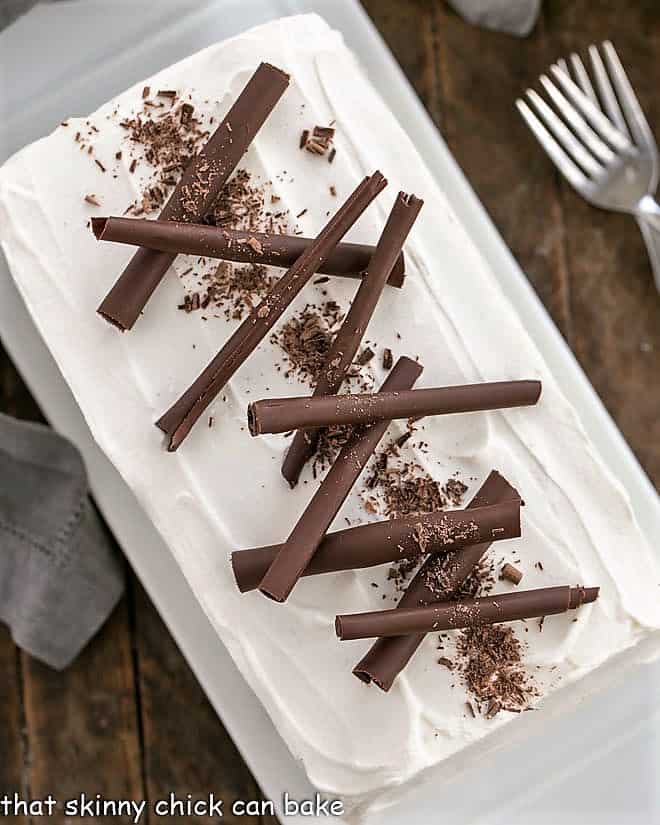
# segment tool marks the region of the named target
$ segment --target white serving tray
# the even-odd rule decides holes
[[[47,133],[66,115],[84,114],[143,77],[207,45],[256,24],[286,14],[317,11],[344,34],[350,47],[358,54],[371,79],[413,139],[464,225],[489,261],[502,286],[576,409],[601,455],[627,489],[643,530],[660,539],[660,506],[654,490],[481,206],[395,61],[356,0],[81,0],[38,7],[0,35],[0,162],[23,145]],[[373,818],[381,825],[444,823],[448,825],[579,825],[660,822],[660,663],[631,672],[624,682],[598,693],[567,716],[553,721],[552,729],[522,741],[441,788],[425,786],[409,801]],[[266,795],[277,802],[285,790],[298,799],[314,793],[298,763],[294,760],[209,623],[174,560],[132,494],[94,442],[77,405],[23,305],[3,260],[0,264],[0,331],[4,344],[51,423],[79,446],[85,457],[95,497],[128,558]]]

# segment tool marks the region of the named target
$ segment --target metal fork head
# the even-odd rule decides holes
[[[562,60],[550,67],[551,76],[543,75],[540,80],[550,104],[533,90],[527,89],[526,100],[518,99],[516,105],[528,125],[558,169],[575,189],[592,204],[605,208],[635,213],[644,197],[655,192],[658,182],[659,165],[657,147],[649,126],[619,58],[612,44],[606,40],[599,50],[595,45],[588,48],[594,85],[585,66],[578,54],[572,54],[569,62]]]

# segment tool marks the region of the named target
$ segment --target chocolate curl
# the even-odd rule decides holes
[[[91,222],[93,233],[98,240],[135,245],[173,254],[186,254],[237,262],[289,268],[314,240],[309,238],[282,234],[253,232],[215,227],[196,223],[117,217],[92,217]],[[375,248],[369,245],[341,242],[319,268],[317,273],[343,277],[363,278]],[[396,260],[387,282],[391,286],[402,287],[404,279],[404,257],[402,252]]]
[[[562,613],[594,601],[598,598],[599,588],[558,586],[457,601],[441,602],[423,607],[415,607],[336,616],[335,631],[340,640],[351,640],[375,637],[387,637],[456,629],[513,621]]]
[[[201,221],[210,208],[264,122],[288,86],[290,75],[267,63],[261,63],[215,132],[187,167],[159,216],[160,221]],[[123,331],[131,329],[154,291],[174,260],[175,254],[171,252],[160,252],[140,247],[97,310],[100,315]]]
[[[279,602],[285,601],[317,550],[326,532],[359,476],[387,429],[389,422],[381,422],[365,429],[356,430],[342,449],[287,540],[282,546],[260,584],[259,590],[265,595]],[[422,366],[407,357],[401,357],[382,386],[382,391],[405,389],[410,388],[422,372]]]
[[[466,579],[490,547],[491,541],[455,550],[441,561],[447,588],[442,593],[432,590],[427,584],[429,577],[438,561],[436,556],[430,556],[411,581],[399,602],[399,609],[430,604],[442,598],[450,599]],[[390,689],[397,675],[402,671],[421,643],[425,633],[391,638],[379,638],[352,671],[355,676],[367,683],[373,682],[385,692]],[[493,470],[466,508],[466,516],[472,508],[509,502],[523,503],[519,494],[498,472]]]
[[[324,228],[315,240],[278,281],[262,301],[250,314],[198,378],[159,420],[156,425],[169,437],[168,451],[173,451],[177,449],[207,407],[263,339],[323,262],[371,202],[388,183],[378,171],[371,176],[364,179]]]
[[[383,420],[418,418],[428,416],[501,409],[536,404],[541,392],[541,381],[518,381],[486,382],[479,384],[411,390],[405,392],[337,395],[315,395],[311,397],[298,397],[267,399],[251,403],[248,408],[248,425],[252,435],[288,432],[292,430],[339,425],[361,425]]]
[[[333,395],[338,392],[360,344],[386,282],[411,228],[424,202],[414,196],[399,192],[381,235],[365,276],[359,288],[343,323],[325,358],[324,363],[317,377],[313,396]],[[315,450],[319,434],[318,430],[309,430],[305,432],[298,430],[287,452],[282,467],[282,474],[293,489],[297,483],[302,469]]]
[[[366,568],[417,556],[421,553],[434,554],[473,544],[520,537],[520,500],[512,500],[493,505],[473,508],[469,513],[464,510],[441,511],[406,516],[337,531],[326,535],[302,575],[304,576]],[[233,552],[231,561],[238,588],[242,592],[247,592],[257,587],[283,545],[272,545]]]

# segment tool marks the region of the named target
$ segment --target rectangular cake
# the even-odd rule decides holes
[[[400,125],[380,99],[340,36],[316,15],[280,19],[204,50],[129,89],[87,117],[69,117],[48,137],[21,150],[0,169],[0,238],[15,282],[102,450],[113,462],[167,543],[209,618],[289,747],[319,791],[343,798],[350,819],[387,806],[425,778],[443,778],[525,725],[525,708],[535,706],[543,719],[545,697],[570,706],[567,687],[615,662],[654,655],[660,645],[660,567],[657,556],[637,525],[625,493],[602,463],[569,402],[486,264]],[[230,381],[176,452],[168,452],[155,422],[194,380],[283,270],[179,255],[132,330],[122,334],[95,312],[134,252],[134,247],[97,242],[89,225],[93,217],[112,215],[156,217],[189,159],[199,150],[263,60],[291,74],[290,85],[259,132],[212,210],[212,223],[240,229],[315,236],[363,177],[380,168],[390,183],[350,231],[347,240],[375,244],[398,190],[413,192],[426,202],[405,246],[406,277],[402,288],[386,286],[364,340],[347,389],[375,390],[386,377],[389,359],[407,355],[425,365],[418,387],[518,379],[541,379],[544,391],[535,407],[394,422],[336,518],[333,530],[407,513],[465,506],[494,468],[516,487],[524,500],[521,538],[495,543],[473,579],[477,592],[502,592],[564,584],[600,586],[598,601],[566,614],[514,624],[496,651],[465,633],[429,634],[388,693],[355,678],[351,671],[371,643],[337,641],[334,630],[335,615],[394,607],[413,572],[406,564],[302,578],[284,605],[237,590],[230,563],[231,551],[285,541],[336,453],[341,433],[326,438],[293,491],[279,472],[290,439],[282,435],[250,436],[245,411],[252,400],[310,393],[320,362],[356,291],[356,280],[315,276],[279,323]],[[473,665],[499,658],[488,676],[518,690],[502,707],[491,708]],[[305,145],[316,126],[335,129],[329,144]],[[507,562],[523,574],[520,586],[499,577]]]

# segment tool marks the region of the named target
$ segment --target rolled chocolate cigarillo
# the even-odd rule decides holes
[[[188,165],[160,214],[159,220],[201,220],[234,170],[257,133],[288,86],[290,78],[288,74],[267,63],[261,63],[211,137]],[[97,310],[102,317],[123,331],[130,330],[175,258],[175,254],[141,247],[137,251]]]
[[[323,365],[317,373],[313,396],[328,395],[338,392],[356,354],[389,276],[400,254],[404,243],[423,205],[423,201],[411,194],[399,192],[382,232],[364,278],[358,289],[340,329],[326,354]],[[303,466],[314,453],[318,441],[319,431],[309,430],[305,432],[298,430],[290,444],[282,465],[282,474],[293,488],[297,483]]]
[[[204,224],[111,216],[107,217],[93,217],[91,221],[92,231],[98,240],[134,245],[172,254],[186,254],[237,262],[279,267],[288,269],[313,242],[312,238],[274,233],[255,232],[210,226]],[[376,247],[368,245],[344,242],[339,244],[316,271],[320,274],[362,279]],[[405,279],[403,251],[398,257],[387,281],[389,285],[401,288]]]
[[[491,541],[465,546],[449,551],[447,556],[429,555],[408,585],[398,604],[398,609],[426,605],[439,601],[445,601],[454,597],[458,589],[465,581],[491,546]],[[406,666],[424,639],[425,633],[415,633],[402,636],[377,638],[353,669],[353,674],[363,682],[373,683],[383,691],[389,691],[398,675]],[[520,493],[500,474],[493,469],[467,506],[466,515],[474,508],[509,502],[522,503]],[[438,575],[438,563],[442,572]]]
[[[310,562],[329,527],[387,429],[389,422],[382,422],[360,430],[355,430],[333,463],[287,540],[280,549],[261,582],[259,588],[263,594],[279,602],[284,602]],[[383,390],[410,388],[422,372],[422,366],[408,357],[401,357],[383,384]]]
[[[248,426],[252,435],[288,432],[292,430],[339,425],[359,425],[381,421],[509,408],[537,404],[541,391],[541,382],[533,380],[494,382],[436,388],[415,389],[399,392],[360,394],[326,395],[265,399],[251,403],[248,408]]]
[[[387,186],[387,181],[379,171],[363,180],[321,231],[315,240],[277,282],[260,303],[243,322],[200,375],[155,424],[168,436],[168,451],[176,451],[196,422],[227,382],[252,353],[310,279],[320,264],[331,252],[372,201]]]
[[[558,586],[489,596],[480,598],[441,602],[426,606],[341,615],[336,617],[335,628],[339,640],[351,640],[376,637],[386,637],[449,630],[558,614],[595,601],[599,592],[599,587],[586,588],[579,586]]]
[[[440,511],[407,516],[354,527],[326,534],[302,576],[306,576],[371,567],[427,553],[447,552],[455,547],[520,537],[520,508],[522,502],[518,499],[466,510]],[[241,593],[256,589],[283,545],[272,545],[233,552],[231,559],[237,585]]]

